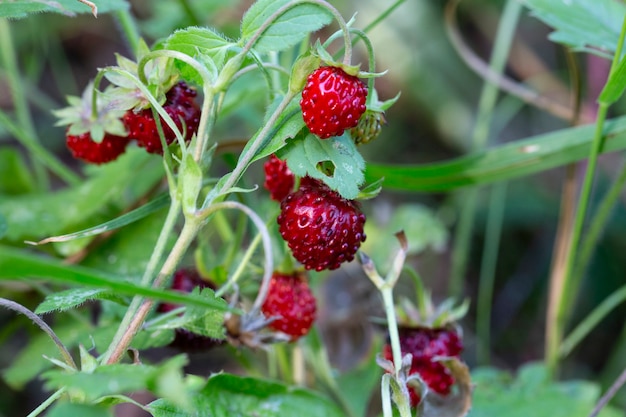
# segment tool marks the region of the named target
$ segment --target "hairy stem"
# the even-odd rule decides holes
[[[25,316],[38,326],[50,337],[57,347],[65,363],[70,367],[77,370],[78,368],[71,355],[65,346],[52,329],[39,316],[20,304],[8,299],[0,298],[0,306],[24,315]]]

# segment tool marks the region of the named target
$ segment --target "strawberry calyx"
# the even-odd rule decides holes
[[[67,126],[67,135],[78,136],[89,132],[92,141],[98,143],[102,142],[106,134],[122,138],[126,137],[128,133],[122,119],[125,111],[114,106],[109,94],[110,88],[102,92],[96,91],[96,106],[94,114],[93,103],[94,86],[92,82],[85,87],[81,97],[71,96],[66,97],[70,106],[53,111],[53,114],[59,119],[55,125],[58,126]]]

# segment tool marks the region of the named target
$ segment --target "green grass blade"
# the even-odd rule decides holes
[[[592,143],[595,125],[587,125],[580,127],[570,128],[536,136],[504,145],[472,153],[449,161],[415,165],[396,165],[369,163],[366,170],[366,181],[371,182],[384,176],[384,189],[417,192],[439,192],[450,191],[464,186],[486,184],[523,177],[585,159]],[[604,153],[626,149],[626,116],[605,122],[605,139],[600,152]]]
[[[121,277],[102,273],[88,268],[72,265],[67,265],[54,258],[47,258],[30,253],[26,251],[14,248],[0,246],[0,280],[34,278],[40,278],[59,283],[76,284],[86,287],[106,288],[118,294],[131,296],[138,295],[178,304],[194,305],[223,311],[229,309],[223,300],[215,298],[211,299],[191,294],[182,294],[177,292],[159,290],[138,285],[125,281]]]

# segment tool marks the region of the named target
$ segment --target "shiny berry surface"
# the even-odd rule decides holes
[[[308,269],[313,269],[317,271],[337,269],[342,263],[353,260],[358,249],[366,237],[364,231],[365,217],[356,202],[345,199],[320,181],[305,176],[301,183],[300,189],[284,198],[281,203],[281,212],[278,217],[279,231],[291,250],[294,257]]]
[[[360,118],[366,109],[367,87],[359,78],[347,74],[342,68],[328,66],[319,68],[309,75],[305,86],[302,92],[302,97],[300,104],[304,121],[311,132],[322,139],[340,135],[346,130],[357,126]]]

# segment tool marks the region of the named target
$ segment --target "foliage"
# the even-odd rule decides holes
[[[626,179],[626,167],[614,175],[609,154],[626,149],[626,118],[619,116],[626,87],[626,61],[623,57],[626,7],[619,0],[523,1],[525,9],[552,30],[548,39],[567,48],[572,79],[583,76],[593,94],[566,112],[596,123],[574,127],[550,120],[545,126],[518,129],[515,141],[487,144],[522,118],[520,99],[541,110],[525,110],[539,120],[558,107],[537,84],[519,85],[502,72],[508,57],[513,72],[518,71],[504,28],[513,36],[523,6],[513,0],[505,3],[489,66],[457,40],[456,14],[472,21],[476,14],[457,11],[453,0],[445,12],[428,2],[352,3],[360,13],[347,22],[340,13],[351,4],[334,5],[324,0],[188,1],[142,4],[148,17],[133,16],[129,1],[21,1],[0,2],[0,83],[8,92],[0,110],[0,305],[22,315],[0,331],[5,383],[14,391],[27,390],[35,380],[46,394],[28,415],[111,417],[115,405],[129,403],[157,417],[200,416],[393,416],[590,415],[604,387],[595,378],[559,380],[559,368],[577,354],[576,346],[604,324],[625,299],[623,284],[606,278],[621,254],[625,225],[610,218]],[[261,164],[273,153],[286,162],[297,183],[306,176],[316,178],[367,213],[366,239],[357,256],[360,265],[347,265],[339,271],[303,271],[320,300],[318,326],[295,344],[266,326],[271,319],[260,312],[272,272],[298,268],[275,224],[280,207],[262,187]],[[368,82],[367,108],[384,126],[380,138],[363,146],[349,133],[323,140],[306,129],[299,104],[307,75],[320,65],[338,66]],[[419,327],[433,324],[474,337],[488,355],[478,358],[484,364],[499,349],[518,374],[475,365],[472,357],[436,357],[433,362],[456,382],[450,395],[438,395],[402,352],[398,329],[409,324]],[[54,107],[61,122],[88,127],[83,133],[106,132],[101,122],[114,118],[116,135],[124,135],[125,117],[153,117],[164,155],[148,153],[133,142],[118,160],[98,166],[71,160],[59,145],[64,133],[39,114]],[[76,84],[60,28],[38,23],[52,21],[80,34],[107,30],[101,20],[92,21],[90,6],[115,20],[130,47],[88,72],[85,93],[64,110],[57,96]],[[495,282],[496,275],[517,276],[522,227],[542,237],[558,228],[553,258],[533,255],[527,281]],[[517,331],[514,314],[498,316],[497,312],[547,311],[544,362],[523,364],[516,354],[538,356],[536,316]],[[201,114],[193,127],[166,109],[171,87],[182,81]],[[474,94],[475,79],[440,40],[445,28],[459,55],[485,80],[480,99],[473,97],[466,110],[478,104],[477,114],[464,110],[462,94]],[[423,146],[420,110],[435,116],[429,121],[448,157],[443,160]],[[602,86],[592,73],[600,59],[580,69],[569,51],[600,56],[612,62]],[[555,180],[554,170],[588,160],[577,204],[565,186],[578,180],[570,171]],[[203,289],[180,288],[172,277],[181,268],[197,271]],[[198,371],[196,360],[210,350],[223,368]],[[374,28],[403,32],[401,39],[381,44]],[[594,259],[603,231],[617,243]],[[90,53],[113,55],[96,41],[86,36]],[[428,38],[429,45],[412,49],[412,33]],[[131,394],[144,391],[155,397],[148,403],[135,402]],[[625,362],[612,332],[613,363]],[[350,276],[347,293],[333,287],[340,276]],[[424,401],[412,411],[409,387]],[[404,112],[411,125],[403,130],[394,123]],[[515,346],[525,335],[532,334],[533,346]],[[604,406],[599,416],[618,415],[616,407]],[[403,69],[401,55],[421,57]],[[503,348],[508,331],[515,328],[516,340]],[[546,274],[551,263],[550,287],[537,284]],[[552,208],[561,204],[564,209],[556,225]],[[500,340],[490,340],[490,329],[500,326]],[[37,45],[35,54],[23,54],[31,41]],[[462,115],[477,125],[471,135]],[[591,284],[583,280],[588,269],[595,279]],[[494,298],[496,290],[516,297]],[[497,101],[497,87],[509,93]],[[444,78],[454,68],[453,83]],[[605,376],[617,373],[607,365]],[[476,3],[467,8],[492,7]],[[406,34],[400,27],[410,20]]]

